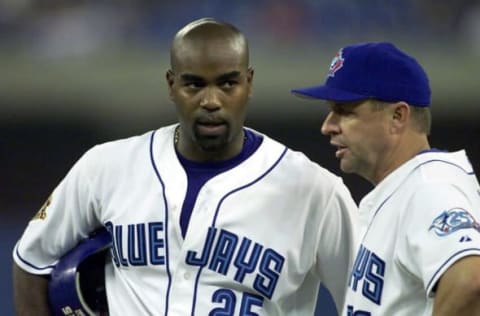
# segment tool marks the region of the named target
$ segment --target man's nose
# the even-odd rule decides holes
[[[339,132],[338,120],[333,112],[329,112],[323,123],[321,128],[321,132],[323,135],[327,135],[338,134]]]
[[[220,91],[218,91],[218,89],[214,87],[206,87],[200,100],[200,106],[206,109],[211,111],[217,109],[222,106],[221,105]]]

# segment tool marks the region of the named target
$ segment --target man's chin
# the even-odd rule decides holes
[[[209,137],[207,138],[203,138],[199,139],[198,143],[201,149],[206,152],[215,152],[223,150],[226,146],[226,142],[220,137]]]
[[[349,174],[354,173],[353,169],[351,164],[350,164],[346,161],[343,158],[340,162],[340,170],[344,173]]]

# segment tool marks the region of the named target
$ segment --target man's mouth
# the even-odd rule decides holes
[[[342,146],[338,147],[337,145],[337,149],[335,153],[336,158],[342,158],[344,156],[348,149],[347,147],[340,147]]]
[[[205,121],[201,121],[196,123],[197,129],[200,134],[208,136],[216,136],[225,132],[226,126],[227,125],[223,122],[218,121],[216,122]]]
[[[348,149],[349,148],[339,143],[335,142],[331,142],[331,145],[337,148],[336,152],[335,153],[336,158],[342,158],[344,156]]]

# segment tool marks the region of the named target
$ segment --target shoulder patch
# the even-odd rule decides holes
[[[40,209],[32,219],[32,220],[36,220],[38,219],[43,220],[46,218],[47,214],[46,210],[49,205],[50,205],[51,201],[51,194],[46,201],[42,206]]]
[[[467,211],[463,209],[459,208],[454,208],[444,211],[438,216],[434,219],[429,229],[434,231],[437,236],[443,237],[462,229],[468,229],[472,228],[479,232],[480,232],[480,225],[471,214]]]

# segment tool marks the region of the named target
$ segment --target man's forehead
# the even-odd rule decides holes
[[[183,73],[208,74],[206,73],[218,75],[233,72],[231,71],[246,72],[248,66],[247,66],[245,58],[237,53],[231,52],[223,52],[216,50],[211,50],[207,51],[194,51],[186,52],[173,60],[172,66],[174,71]]]
[[[329,100],[325,102],[332,108],[348,108],[353,109],[368,103],[368,100],[350,101],[335,101]]]
[[[180,77],[181,80],[188,81],[210,81],[229,80],[237,78],[242,76],[244,74],[239,70],[229,70],[225,71],[218,71],[206,72],[184,71],[175,73]]]
[[[242,41],[238,40],[238,38],[214,38],[216,39],[200,40],[190,40],[192,39],[179,40],[171,51],[172,55],[172,67],[177,67],[193,65],[212,66],[218,66],[222,64],[239,65],[243,65],[247,66],[248,62],[248,56],[247,49]]]
[[[229,58],[235,58],[240,59],[245,57],[245,48],[238,42],[240,41],[221,39],[215,39],[217,40],[194,41],[183,41],[177,45],[175,50],[172,52],[177,59],[194,58],[202,58],[200,59],[212,58],[217,59],[223,56],[229,56]]]

